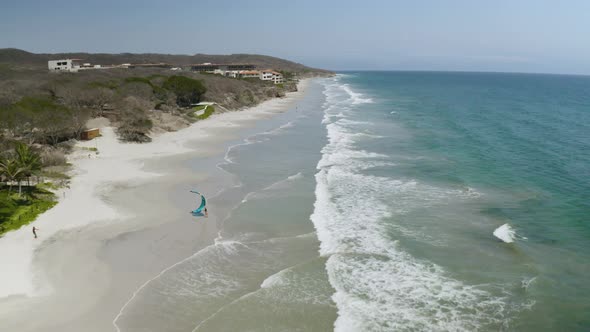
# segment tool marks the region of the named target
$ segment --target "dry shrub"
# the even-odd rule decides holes
[[[72,151],[76,143],[76,140],[72,140],[65,141],[57,144],[57,147],[65,153],[68,153]]]
[[[126,96],[119,104],[119,108],[125,110],[134,109],[138,109],[144,111],[148,110],[153,109],[153,104],[151,101],[133,96]]]
[[[124,141],[142,143],[150,142],[151,138],[147,135],[153,127],[153,123],[144,110],[138,108],[134,109],[123,110],[121,113],[123,120],[118,123],[117,131],[120,138]]]
[[[64,151],[62,149],[52,148],[53,149],[48,149],[41,152],[41,158],[42,162],[45,167],[50,166],[56,166],[65,165],[67,161]]]

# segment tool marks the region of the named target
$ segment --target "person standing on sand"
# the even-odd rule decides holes
[[[33,235],[34,233],[34,236],[35,240],[38,236],[37,237],[37,232],[35,231],[40,230],[34,226],[32,229]]]
[[[207,219],[208,215],[208,212],[206,207],[205,206],[204,213],[204,214]]]

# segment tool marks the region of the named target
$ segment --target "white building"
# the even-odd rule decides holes
[[[50,71],[57,72],[67,71],[68,72],[77,72],[80,70],[97,69],[101,69],[110,68],[112,67],[104,67],[101,65],[93,65],[90,63],[86,63],[80,64],[78,61],[81,59],[66,59],[62,60],[52,60],[48,61],[48,68]]]
[[[273,72],[270,70],[262,70],[264,71],[260,71],[259,75],[259,79],[267,81],[268,80],[272,80]]]
[[[262,70],[264,71],[260,71],[259,78],[264,81],[271,81],[275,84],[280,84],[284,83],[284,80],[283,75],[275,71],[271,70]]]
[[[235,70],[228,70],[224,72],[224,76],[232,78],[237,78],[239,73],[239,71]]]
[[[284,79],[282,74],[278,73],[274,74],[276,75],[273,75],[272,80],[274,84],[282,84],[284,83]]]
[[[260,72],[256,70],[241,70],[243,71],[239,71],[239,75],[238,76],[242,78],[259,78],[260,76]]]
[[[80,67],[78,63],[77,64],[76,59],[65,59],[63,60],[52,60],[48,61],[48,69],[51,71],[56,71],[54,72],[63,71],[68,71],[73,72],[77,71]]]

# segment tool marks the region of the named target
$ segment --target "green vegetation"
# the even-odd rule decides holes
[[[115,90],[117,89],[119,85],[116,81],[112,80],[108,80],[110,81],[96,81],[88,83],[88,87],[93,88],[106,88],[111,90]]]
[[[17,143],[13,151],[8,152],[8,157],[4,156],[0,157],[0,178],[4,178],[8,187],[8,191],[11,192],[14,183],[16,182],[19,188],[19,196],[21,195],[22,189],[21,183],[26,179],[28,184],[30,185],[30,179],[33,174],[39,172],[42,166],[40,156],[27,145],[22,143]]]
[[[152,127],[169,128],[173,117],[179,117],[179,122],[186,122],[190,111],[190,106],[203,100],[215,102],[227,109],[239,109],[245,106],[252,106],[263,100],[283,95],[285,90],[291,91],[289,84],[285,84],[284,89],[256,78],[233,79],[219,75],[186,71],[173,71],[163,68],[139,68],[80,71],[76,73],[48,73],[46,59],[51,55],[37,55],[18,50],[0,50],[0,63],[4,63],[0,69],[0,153],[5,142],[20,141],[27,144],[44,145],[41,152],[43,159],[53,158],[57,163],[68,150],[60,144],[78,138],[89,118],[99,116],[108,118],[122,140],[147,143]],[[278,68],[288,80],[294,73],[300,74],[303,66],[270,57],[238,55],[219,57],[221,63],[252,63],[261,68]],[[102,63],[140,63],[152,60],[128,54],[124,55],[83,55],[88,61]],[[161,55],[148,55],[161,62],[174,63],[182,59],[175,56]],[[194,63],[199,63],[199,55],[194,57]],[[23,61],[28,58],[32,61]]]
[[[163,78],[164,80],[167,76],[159,74],[152,74],[147,77],[150,81],[158,78]]]
[[[153,126],[153,123],[141,109],[136,108],[132,110],[128,110],[124,112],[124,119],[120,125],[119,124],[118,132],[122,139],[126,141],[142,143],[151,142],[151,138],[147,134]]]
[[[153,86],[153,85],[149,78],[143,77],[138,77],[132,76],[134,77],[128,77],[123,80],[127,83],[132,83],[134,82],[148,84],[148,85]]]
[[[27,224],[34,220],[37,216],[55,205],[56,203],[54,194],[39,186],[35,186],[31,185],[31,177],[34,175],[40,175],[42,166],[40,157],[30,146],[19,142],[14,146],[13,150],[5,151],[0,158],[0,179],[3,183],[0,189],[0,234],[19,228],[23,225]],[[18,185],[18,193],[14,192],[13,188],[15,184]],[[27,186],[24,189],[22,184],[26,181]]]
[[[193,117],[199,120],[203,120],[207,118],[216,111],[213,105],[201,105],[193,108],[194,112]],[[196,111],[197,112],[204,110],[204,113],[200,115],[196,115]]]
[[[17,102],[0,109],[0,130],[17,139],[25,142],[55,145],[68,139],[78,137],[83,129],[90,114],[84,110],[73,110],[63,105],[59,104],[51,97],[41,96],[27,96]]]
[[[155,98],[159,100],[160,102],[159,101],[160,106],[163,104],[165,104],[165,101],[168,96],[168,94],[167,90],[161,87],[154,85],[152,85],[152,88]],[[158,105],[156,105],[156,109],[158,109]]]
[[[176,102],[179,106],[184,107],[188,107],[192,104],[200,102],[202,96],[207,90],[201,81],[187,77],[183,76],[170,76],[164,83],[162,87],[172,92],[176,95]]]
[[[15,230],[32,222],[41,214],[54,206],[57,202],[53,193],[44,189],[37,187],[30,187],[23,191],[23,195],[16,195],[5,188],[0,190],[0,235],[12,230]]]
[[[14,150],[16,155],[15,154],[14,162],[19,166],[22,171],[22,177],[27,180],[27,183],[30,184],[30,179],[33,174],[39,172],[42,167],[41,159],[39,155],[31,149],[28,145],[21,143],[17,143]]]
[[[0,146],[5,141],[20,141],[29,144],[39,144],[57,147],[62,142],[78,138],[83,130],[88,119],[92,116],[107,116],[114,123],[121,139],[134,142],[148,142],[152,140],[148,135],[153,126],[149,111],[155,109],[165,112],[175,112],[178,106],[188,108],[191,104],[199,102],[206,89],[201,81],[184,76],[168,76],[157,74],[138,76],[136,71],[134,76],[113,77],[110,72],[84,72],[86,73],[51,75],[47,78],[50,80],[33,94],[29,91],[21,91],[22,98],[13,94],[12,90],[0,90]],[[99,78],[105,73],[106,77]]]

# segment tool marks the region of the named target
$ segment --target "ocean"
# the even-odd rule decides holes
[[[234,182],[209,199],[210,211],[219,202],[232,207],[221,220],[217,242],[178,264],[143,288],[118,321],[121,330],[219,331],[590,331],[590,151],[590,77],[522,74],[409,72],[349,72],[311,82],[305,97],[286,112],[257,123],[245,140],[235,141],[218,165]]]

